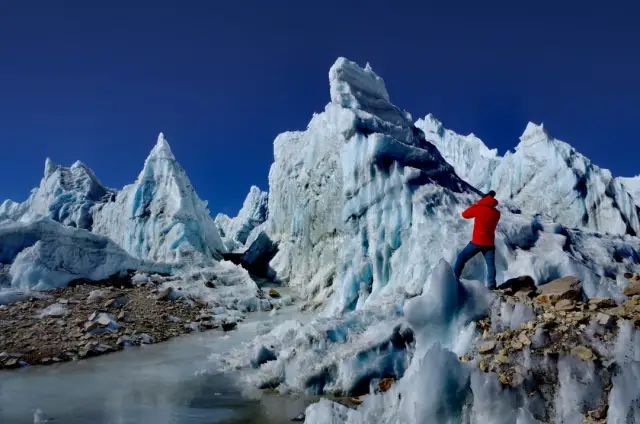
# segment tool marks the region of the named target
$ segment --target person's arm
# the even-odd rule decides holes
[[[477,205],[473,204],[462,212],[461,215],[464,219],[468,219],[476,217],[475,216],[476,210],[476,206]]]

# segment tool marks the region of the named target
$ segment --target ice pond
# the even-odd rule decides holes
[[[57,423],[71,424],[102,423],[152,423],[157,424],[226,423],[230,424],[251,423],[275,424],[288,422],[304,410],[310,400],[262,394],[259,399],[243,395],[235,383],[237,376],[232,374],[220,374],[213,371],[208,356],[229,351],[255,336],[262,326],[280,322],[298,313],[287,310],[274,316],[266,313],[251,314],[245,322],[240,324],[237,330],[226,334],[216,330],[179,337],[163,343],[128,349],[124,351],[76,362],[71,362],[44,367],[35,366],[13,371],[0,372],[0,424]]]

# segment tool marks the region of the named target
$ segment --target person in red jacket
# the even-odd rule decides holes
[[[463,269],[467,262],[478,253],[482,253],[485,259],[487,270],[487,285],[490,289],[494,289],[496,285],[495,250],[495,231],[500,217],[500,213],[496,208],[498,202],[495,198],[495,191],[492,190],[479,200],[464,211],[461,214],[464,219],[474,219],[473,233],[471,242],[461,251],[457,258],[454,268],[454,274],[459,281]]]

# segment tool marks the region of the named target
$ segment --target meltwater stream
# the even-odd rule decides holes
[[[212,363],[206,358],[211,354],[228,352],[256,335],[260,326],[282,322],[296,313],[286,312],[273,316],[266,313],[252,313],[246,322],[240,323],[237,330],[226,334],[216,330],[179,337],[159,344],[131,348],[120,352],[80,361],[44,367],[35,366],[13,371],[0,371],[0,424],[48,423],[57,424],[125,424],[134,423],[173,424],[218,423],[233,424],[248,423],[265,424],[286,423],[303,411],[309,400],[298,398],[264,395],[257,399],[245,398],[235,384],[237,375],[211,372]]]

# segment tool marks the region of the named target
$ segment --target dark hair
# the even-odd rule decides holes
[[[486,193],[485,197],[491,196],[489,197],[495,197],[496,193],[494,190],[490,190],[488,193]]]

